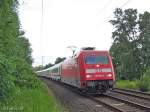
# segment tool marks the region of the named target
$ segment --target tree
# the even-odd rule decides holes
[[[140,14],[139,17],[139,24],[140,34],[138,43],[140,47],[141,61],[141,65],[143,66],[140,66],[144,69],[142,70],[145,71],[149,68],[150,68],[150,13],[148,12],[144,12],[144,14]]]
[[[40,66],[33,67],[33,69],[35,72],[38,71],[43,70],[43,66],[42,65],[38,65]]]
[[[0,0],[0,100],[4,99],[9,98],[16,89],[15,90],[16,85],[18,87],[23,87],[21,86],[28,87],[35,87],[36,84],[36,86],[39,84],[37,80],[34,75],[31,65],[32,63],[31,50],[29,42],[26,38],[23,37],[24,32],[22,31],[20,31],[20,22],[18,16],[17,8],[18,4],[17,0]]]
[[[50,67],[54,66],[54,64],[50,63],[46,65],[45,64],[44,69],[46,69]]]
[[[29,40],[26,38],[22,36],[24,35],[20,35],[18,39],[18,44],[19,42],[18,46],[18,49],[20,49],[20,52],[19,53],[22,58],[24,58],[29,65],[32,65],[33,60],[31,55],[32,51],[32,50],[30,46]]]
[[[139,77],[139,73],[140,74],[138,70],[139,66],[137,65],[139,65],[138,48],[136,44],[137,39],[138,41],[138,34],[137,36],[138,28],[137,9],[127,9],[123,11],[122,9],[118,8],[117,8],[114,13],[115,18],[114,20],[110,20],[110,22],[115,28],[114,32],[112,32],[113,45],[111,46],[110,53],[111,53],[118,77],[122,78],[123,79],[133,79]]]
[[[62,57],[57,57],[55,61],[55,64],[57,64],[65,60],[66,58],[65,57],[61,58]]]
[[[12,75],[15,71],[15,68],[13,64],[11,63],[12,59],[16,58],[17,53],[17,49],[16,47],[17,43],[16,41],[19,34],[19,29],[18,31],[19,26],[18,15],[17,17],[16,8],[17,2],[12,0],[1,0],[0,3],[0,100],[5,99],[13,93],[14,91],[15,84],[14,83],[15,77],[16,76]]]

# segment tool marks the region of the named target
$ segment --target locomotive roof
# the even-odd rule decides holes
[[[79,52],[107,52],[108,54],[108,51],[104,50],[82,50]]]
[[[78,52],[74,57],[78,57],[80,54],[85,53],[95,52],[98,53],[99,52],[103,54],[104,52],[104,54],[107,53],[105,54],[109,53],[109,51],[103,50],[82,50]]]

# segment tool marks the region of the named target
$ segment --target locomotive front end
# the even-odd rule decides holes
[[[93,53],[89,52],[91,53],[86,53],[84,56],[84,74],[86,83],[86,87],[87,91],[96,93],[98,92],[102,93],[105,92],[111,88],[112,88],[114,83],[115,77],[114,71],[111,58],[108,52],[93,51]]]

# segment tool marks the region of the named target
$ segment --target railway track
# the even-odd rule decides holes
[[[127,100],[123,98],[116,97],[110,94],[103,94],[99,95],[95,95],[97,96],[91,95],[86,95],[87,98],[89,98],[94,101],[101,105],[105,106],[106,107],[115,112],[150,112],[150,106],[146,106],[139,103],[134,102],[129,100]],[[134,97],[139,98],[143,98],[143,97],[135,95],[134,96]],[[83,95],[82,93],[78,92],[76,90],[74,91],[81,95]],[[150,104],[150,100],[149,99],[144,97],[145,99],[145,100],[149,101]],[[130,96],[131,96],[133,95],[128,95]],[[127,95],[129,94],[125,94]]]
[[[107,107],[115,112],[150,112],[150,107],[149,107],[142,105],[141,105],[137,103],[133,102],[120,98],[105,94],[101,96],[90,96],[89,98],[92,100],[96,101],[96,102],[101,104]]]
[[[116,107],[116,106],[106,102],[106,98],[104,98],[104,96],[102,101],[101,97],[97,97],[89,96],[87,97],[101,105],[105,106],[105,107],[110,109],[111,110],[115,112],[127,112],[123,110]],[[105,101],[104,102],[104,100],[105,100]]]
[[[102,105],[108,109],[115,112],[150,112],[150,106],[146,106],[136,102],[135,100],[135,102],[122,98],[118,95],[119,96],[114,96],[108,93],[109,94],[97,95],[85,95],[79,91],[75,88],[73,88],[65,84],[56,82],[57,81],[52,81],[55,83],[59,84],[72,91],[76,93],[81,96],[86,97],[86,98],[91,100],[95,102],[99,105]],[[115,93],[117,94],[121,94],[123,93],[117,92]],[[117,89],[113,90],[111,91],[117,91]],[[137,99],[136,95],[133,97],[136,97]],[[141,98],[141,97],[137,97],[139,98]],[[133,94],[132,92],[131,94]]]
[[[111,90],[110,91],[123,94],[131,96],[136,97],[143,99],[148,100],[150,101],[150,93],[142,92],[134,90],[125,89],[113,88],[115,89]]]
[[[145,93],[147,94],[142,94],[140,91],[140,93],[136,91],[137,92],[132,92],[132,90],[130,91],[123,90],[121,89],[122,90],[118,89],[113,89],[115,90],[111,90],[106,94],[111,95],[115,97],[119,97],[118,96],[121,98],[128,100],[132,102],[137,103],[141,105],[143,105],[149,107],[150,107],[150,98],[149,94]]]
[[[77,93],[78,94],[88,98],[96,102],[100,105],[102,105],[111,110],[115,112],[150,112],[150,106],[147,106],[137,103],[127,100],[126,100],[122,98],[116,97],[110,94],[104,94],[98,95],[100,94],[94,95],[90,95],[86,94],[86,95],[75,89],[71,89],[72,91]],[[70,87],[67,86],[68,90]]]

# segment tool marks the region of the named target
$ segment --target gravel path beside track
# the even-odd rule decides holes
[[[67,109],[63,110],[63,112],[112,112],[112,111],[101,105],[100,105],[93,101],[85,97],[83,97],[71,91],[59,84],[48,79],[41,78],[48,86],[52,91],[55,95],[58,101],[60,101],[62,105]]]

